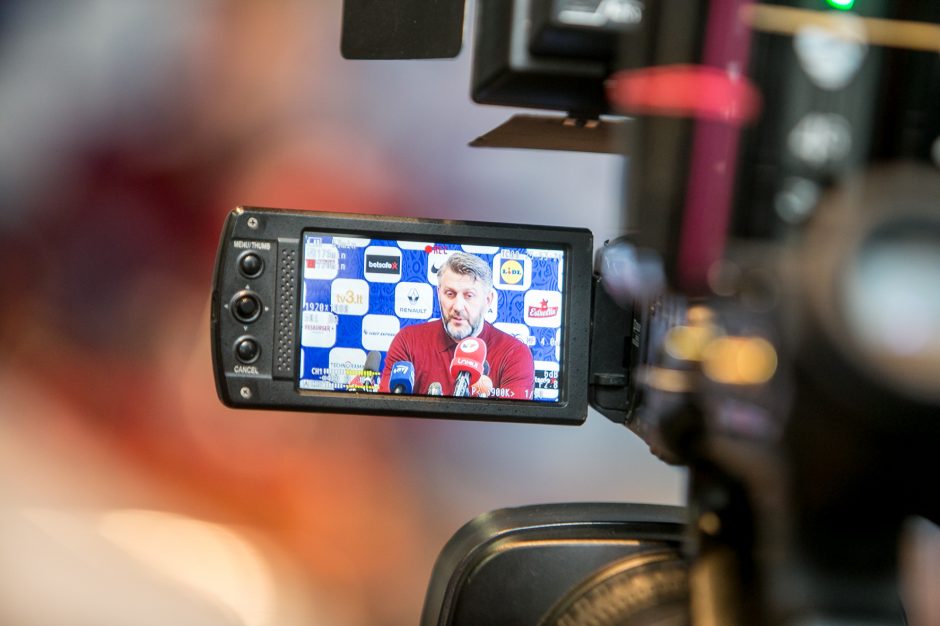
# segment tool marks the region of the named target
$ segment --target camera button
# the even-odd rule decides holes
[[[264,266],[262,258],[257,254],[253,252],[245,252],[238,260],[239,271],[247,278],[256,278],[262,273]]]
[[[245,323],[249,323],[257,320],[261,313],[262,307],[261,302],[257,295],[251,292],[243,291],[236,294],[232,301],[231,308],[233,316],[239,321]]]
[[[260,347],[257,341],[251,337],[244,337],[237,340],[235,347],[235,352],[237,359],[243,363],[252,363],[259,357],[260,351]]]

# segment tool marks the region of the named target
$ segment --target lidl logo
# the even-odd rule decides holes
[[[494,256],[492,268],[494,280],[494,286],[498,289],[512,291],[526,291],[531,287],[532,260],[529,256],[511,251],[505,251]]]
[[[522,264],[518,261],[514,259],[504,260],[501,265],[500,270],[500,276],[504,284],[515,285],[521,282],[524,277],[524,270]]]

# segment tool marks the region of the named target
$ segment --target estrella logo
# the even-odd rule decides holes
[[[521,263],[514,259],[508,259],[501,262],[499,273],[503,283],[515,285],[521,282],[524,277],[524,269]]]
[[[528,307],[528,316],[534,318],[551,318],[557,316],[558,314],[559,307],[555,306],[550,306],[547,299],[542,299],[538,305]]]

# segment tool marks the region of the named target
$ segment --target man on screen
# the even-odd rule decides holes
[[[457,251],[449,256],[438,271],[438,297],[442,318],[402,328],[393,340],[387,353],[380,388],[380,392],[390,392],[393,366],[405,363],[413,365],[413,383],[409,380],[405,388],[416,394],[463,395],[528,400],[533,399],[534,373],[533,357],[528,347],[514,337],[497,329],[483,319],[495,296],[491,269],[487,263],[475,255]],[[466,376],[454,373],[464,361],[472,363]],[[468,359],[460,358],[466,353]]]

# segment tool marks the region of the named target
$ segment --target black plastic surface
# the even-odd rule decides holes
[[[625,309],[616,304],[605,291],[596,276],[593,281],[593,312],[591,332],[590,379],[589,403],[593,408],[612,421],[619,423],[627,422],[636,404],[638,392],[632,378],[632,366],[637,364],[640,346],[640,320],[636,320],[632,309]]]
[[[631,32],[639,28],[644,15],[644,3],[638,0],[623,0],[619,3],[612,3],[601,0],[533,0],[531,12],[532,30],[529,47],[533,54],[563,56],[569,58],[591,59],[607,63],[617,55],[617,35]]]
[[[464,0],[398,0],[392,1],[366,0],[344,0],[341,48],[343,56],[348,59],[408,59],[451,58],[457,56],[461,48],[464,10]]]
[[[556,150],[610,154],[622,154],[626,136],[629,131],[629,120],[623,119],[579,120],[559,116],[555,114],[547,115],[518,114],[470,143],[471,147],[490,148],[512,148]]]
[[[608,65],[598,60],[534,54],[529,49],[532,24],[530,17],[532,0],[478,0],[471,93],[477,103],[567,111],[579,116],[591,117],[609,112],[603,85],[609,71]]]
[[[435,565],[426,598],[421,626],[522,626],[536,623],[564,593],[597,569],[615,560],[647,550],[680,547],[686,515],[685,508],[653,505],[591,503],[565,503],[540,505],[498,510],[482,515],[461,528],[443,549]]]

